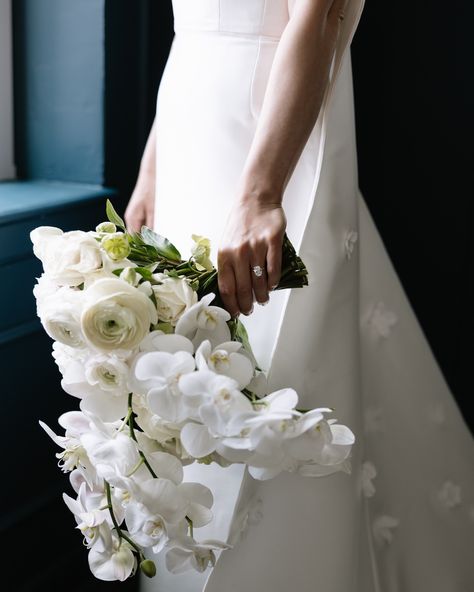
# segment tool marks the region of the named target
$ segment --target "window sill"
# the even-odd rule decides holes
[[[65,210],[91,201],[104,199],[115,195],[116,191],[101,186],[50,181],[32,180],[34,181],[8,181],[0,182],[0,226],[25,219],[36,218],[52,212]]]

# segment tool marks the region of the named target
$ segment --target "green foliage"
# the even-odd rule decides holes
[[[126,228],[125,223],[121,217],[117,213],[109,199],[107,199],[106,204],[106,213],[108,220],[114,224],[118,227],[125,231]]]
[[[181,261],[181,255],[175,246],[166,238],[158,234],[151,229],[145,226],[142,226],[141,231],[141,237],[145,244],[155,247],[160,256],[172,261],[179,262]]]

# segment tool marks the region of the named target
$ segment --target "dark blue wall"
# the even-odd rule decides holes
[[[104,125],[103,103],[104,91],[104,0],[15,0],[13,4],[15,31],[15,96],[16,162],[19,178],[48,179],[98,184],[103,184],[104,174],[103,129]]]

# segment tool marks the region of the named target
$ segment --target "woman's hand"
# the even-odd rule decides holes
[[[260,200],[252,196],[239,198],[232,208],[225,226],[217,256],[219,290],[224,306],[233,317],[241,313],[248,315],[252,312],[254,299],[262,305],[269,301],[269,292],[280,282],[282,245],[287,222],[280,200]],[[260,266],[263,270],[262,276],[257,276],[253,271],[253,266]]]
[[[128,231],[140,232],[143,225],[153,228],[154,220],[155,186],[155,180],[154,175],[144,175],[139,177],[125,212],[124,216]]]

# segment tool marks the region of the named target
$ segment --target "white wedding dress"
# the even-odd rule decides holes
[[[271,389],[292,386],[299,392],[301,407],[332,406],[336,417],[354,431],[357,439],[352,456],[352,471],[314,480],[287,473],[267,482],[254,481],[241,464],[228,467],[193,465],[185,468],[185,480],[198,480],[210,486],[215,496],[214,524],[195,530],[196,539],[219,538],[232,542],[234,548],[221,553],[214,569],[175,576],[168,573],[160,555],[157,577],[142,582],[142,590],[152,592],[356,592],[468,592],[474,590],[474,444],[405,295],[358,188],[351,65],[349,46],[362,10],[363,0],[350,0],[333,63],[330,85],[320,115],[284,194],[288,235],[309,269],[309,287],[273,292],[268,307],[256,307],[251,317],[243,317],[258,362],[268,372]],[[210,237],[215,252],[257,124],[272,63],[282,33],[289,19],[288,0],[173,0],[175,36],[160,86],[157,103],[156,230],[170,239],[188,258],[194,233]]]

